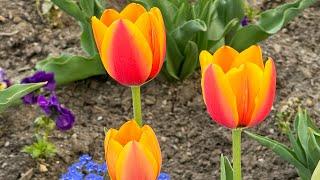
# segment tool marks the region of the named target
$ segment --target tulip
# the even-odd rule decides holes
[[[107,132],[106,137],[104,142],[105,150],[105,157],[108,170],[111,180],[156,180],[160,173],[161,166],[162,160],[160,147],[155,134],[151,127],[147,125],[141,127],[133,120],[124,123],[119,130],[111,129]]]
[[[202,74],[202,88],[204,100],[210,115],[216,122],[228,128],[251,127],[258,124],[265,119],[271,110],[275,96],[276,78],[276,71],[274,61],[269,57],[264,66],[263,63],[262,53],[259,46],[255,45],[239,53],[231,47],[224,46],[219,49],[212,55],[206,51],[202,51],[200,55],[200,59]]]
[[[92,27],[95,40],[102,62],[106,70],[111,77],[121,84],[127,86],[139,86],[152,79],[159,73],[163,64],[166,52],[166,37],[165,28],[161,12],[157,7],[151,8],[149,12],[142,6],[135,3],[131,3],[124,8],[120,13],[112,9],[106,9],[103,13],[100,19],[92,16]]]
[[[263,62],[262,53],[259,46],[255,45],[245,50],[240,53],[230,47],[226,46],[221,47],[212,55],[206,51],[202,51],[200,55],[200,61],[202,74],[202,78],[201,82],[204,100],[209,114],[216,123],[232,129],[232,141],[233,163],[233,180],[241,180],[241,134],[242,128],[255,126],[265,119],[271,110],[275,96],[276,80],[276,72],[275,65],[272,59],[269,57],[265,64]]]

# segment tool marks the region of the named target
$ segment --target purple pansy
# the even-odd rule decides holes
[[[56,83],[54,79],[54,73],[47,73],[44,71],[38,71],[33,75],[29,77],[27,77],[21,80],[21,83],[24,84],[32,83],[47,82],[47,83],[43,88],[48,91],[52,93],[55,89]],[[38,97],[38,95],[34,92],[31,93],[23,97],[22,99],[25,104],[33,104],[37,103]]]
[[[45,96],[41,95],[38,96],[37,102],[40,108],[44,111],[47,116],[50,116],[55,119],[56,125],[57,128],[61,130],[67,130],[71,129],[75,121],[75,117],[72,112],[68,109],[64,107],[62,107],[58,100],[57,96],[54,94],[47,98]]]
[[[241,20],[241,24],[243,27],[248,25],[249,24],[249,20],[248,16],[243,16],[245,17]]]
[[[63,130],[68,130],[72,128],[75,121],[75,117],[73,113],[68,109],[60,106],[56,120],[56,125],[58,129]]]
[[[55,89],[56,83],[54,77],[54,73],[48,73],[44,71],[37,71],[33,76],[27,77],[23,79],[22,79],[21,83],[23,84],[32,83],[46,82],[48,83],[44,86],[44,90],[45,89],[49,91],[54,91]]]
[[[9,87],[11,85],[10,81],[7,77],[5,72],[1,67],[0,70],[0,88],[2,84],[4,87],[5,88]]]

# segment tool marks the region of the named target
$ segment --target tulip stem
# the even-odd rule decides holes
[[[140,86],[132,86],[131,88],[132,94],[133,108],[134,114],[134,118],[137,123],[138,123],[141,127],[143,123],[142,122],[141,105],[140,88]]]
[[[232,130],[232,141],[233,159],[233,180],[240,180],[242,179],[241,174],[241,134],[242,130],[241,128],[237,128]]]

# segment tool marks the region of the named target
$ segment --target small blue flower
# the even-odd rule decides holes
[[[107,170],[107,168],[106,163],[101,163],[103,164],[99,164],[97,169],[97,173],[100,174],[105,174]]]
[[[89,174],[83,179],[88,180],[104,180],[104,178],[105,177],[101,176],[94,174]]]
[[[160,173],[160,176],[159,174],[158,180],[170,180],[170,178],[169,174],[165,173]]]
[[[82,155],[81,155],[79,159],[80,162],[86,162],[92,160],[92,157],[90,155],[86,154]]]
[[[99,164],[98,164],[93,161],[89,161],[85,166],[85,170],[90,173],[92,173],[97,172]]]
[[[63,174],[60,178],[60,180],[82,180],[84,176],[85,175],[80,172],[69,172],[65,174]]]

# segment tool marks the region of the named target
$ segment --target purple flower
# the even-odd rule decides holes
[[[56,127],[61,130],[64,131],[64,130],[68,130],[72,128],[75,121],[75,117],[73,113],[68,109],[60,106],[56,120]]]
[[[23,79],[22,79],[21,83],[23,84],[32,83],[46,82],[48,83],[44,86],[44,90],[45,89],[49,91],[54,91],[55,89],[56,83],[54,77],[54,73],[47,73],[44,71],[37,71],[33,76],[27,77]]]
[[[241,20],[241,24],[243,27],[248,25],[249,24],[249,20],[248,16],[243,16],[245,17]]]
[[[22,98],[22,100],[24,103],[25,104],[33,104],[37,103],[38,96],[33,92],[31,93],[30,93],[26,95]]]
[[[37,102],[40,108],[44,111],[47,116],[50,116],[55,119],[56,125],[57,128],[63,131],[71,129],[75,121],[75,117],[72,112],[68,109],[64,107],[62,107],[58,100],[57,96],[54,94],[47,98],[43,95],[39,95],[37,99]]]
[[[0,70],[0,90],[4,89],[10,86],[11,85],[10,81],[7,77],[5,72],[1,67]]]

